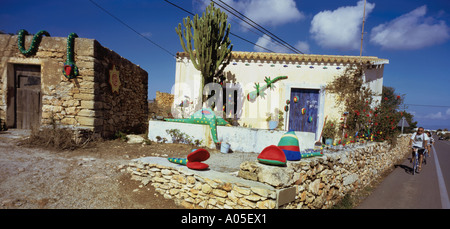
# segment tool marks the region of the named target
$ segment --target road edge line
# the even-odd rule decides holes
[[[442,209],[450,209],[450,202],[444,179],[442,173],[439,162],[436,149],[435,148],[433,144],[432,146],[434,153],[434,158],[436,166],[436,170],[437,174],[439,187],[441,200]]]

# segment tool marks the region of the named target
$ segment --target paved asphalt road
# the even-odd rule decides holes
[[[409,161],[410,157],[400,165],[397,165],[393,172],[386,177],[374,191],[371,195],[366,198],[356,209],[450,209],[449,195],[450,191],[450,141],[437,140],[438,136],[432,136],[436,140],[431,158],[427,158],[427,164],[422,166],[422,171],[418,174],[412,176],[412,165]]]

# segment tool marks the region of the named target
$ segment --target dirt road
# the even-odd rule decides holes
[[[139,187],[140,183],[136,181],[130,180],[130,175],[120,171],[120,165],[126,165],[132,159],[146,154],[141,151],[135,149],[143,146],[128,145],[118,140],[98,143],[94,146],[81,150],[60,152],[36,148],[28,148],[21,146],[17,146],[18,138],[11,138],[11,131],[9,133],[1,132],[0,137],[0,208],[7,209],[11,208],[30,209],[42,208],[59,209],[107,209],[162,208],[166,209],[179,208],[171,200],[167,200],[155,193],[152,186]]]
[[[190,145],[180,144],[162,144],[154,143],[150,145],[134,144],[129,144],[119,140],[100,141],[90,144],[84,148],[72,151],[62,151],[39,148],[31,148],[18,145],[21,139],[29,134],[25,131],[14,129],[4,132],[0,132],[0,208],[11,208],[32,209],[39,208],[62,209],[141,209],[166,209],[179,208],[172,200],[168,200],[159,195],[150,184],[143,187],[139,181],[130,180],[130,174],[126,173],[124,168],[132,159],[149,156],[168,157],[186,157],[195,147]],[[221,153],[217,150],[208,150],[212,156],[205,162],[214,170],[222,172],[237,173],[240,164],[246,160],[256,160],[257,154],[237,152],[228,154]]]

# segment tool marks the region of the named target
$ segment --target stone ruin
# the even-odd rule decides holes
[[[17,35],[0,34],[0,119],[4,121],[9,128],[22,128],[41,127],[54,124],[64,127],[92,132],[101,137],[111,137],[118,131],[144,133],[147,127],[148,111],[147,95],[148,73],[138,66],[111,50],[102,46],[99,42],[93,39],[79,38],[74,39],[74,60],[79,72],[78,76],[73,79],[66,78],[62,73],[67,51],[67,38],[61,37],[43,37],[34,55],[26,56],[19,51]],[[117,90],[113,90],[110,78],[111,70],[116,70],[119,86]],[[30,47],[33,36],[29,35],[25,37],[25,48]]]

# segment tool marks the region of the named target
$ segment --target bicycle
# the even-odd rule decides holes
[[[413,168],[412,175],[415,175],[415,173],[418,173],[418,167],[419,161],[418,148],[413,148],[415,154],[413,162]]]
[[[426,158],[428,157],[428,151],[429,150],[425,149],[423,155],[423,163],[424,165],[427,164]]]

